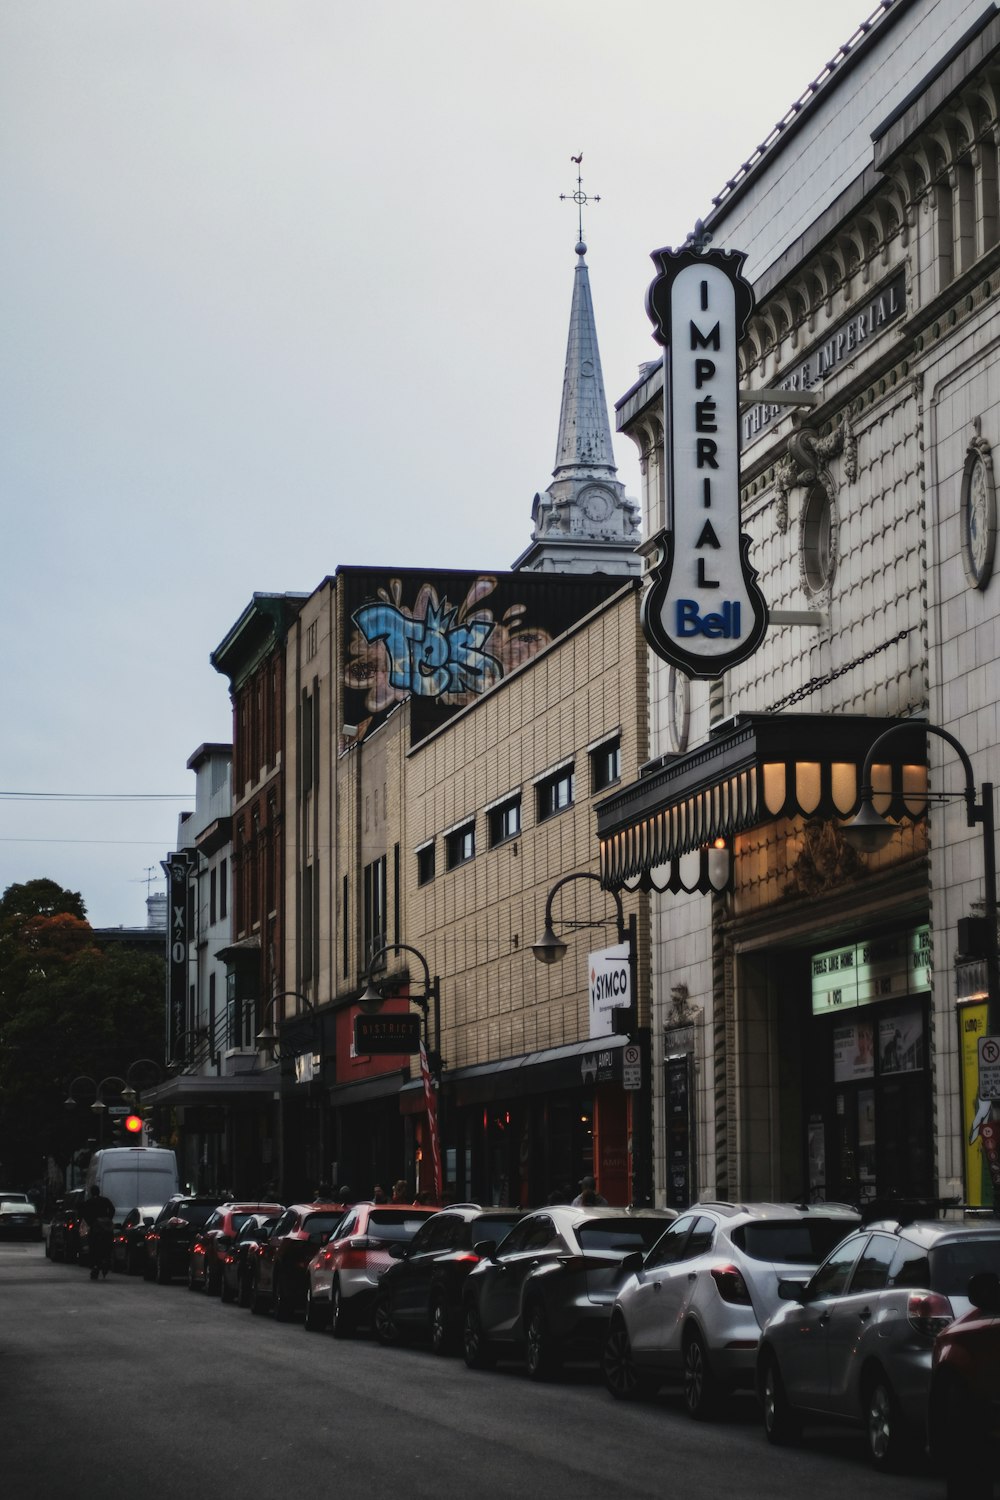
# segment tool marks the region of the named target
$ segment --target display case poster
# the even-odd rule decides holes
[[[918,1007],[892,1011],[878,1019],[879,1070],[881,1075],[921,1071],[924,1066],[924,1033],[922,1013]]]
[[[980,1133],[982,1124],[990,1118],[989,1102],[983,1103],[978,1096],[979,1073],[978,1040],[987,1034],[987,1006],[984,1002],[960,1006],[958,1012],[960,1035],[960,1061],[961,1071],[966,1201],[972,1207],[983,1207],[992,1203],[989,1168]]]
[[[873,1026],[871,1020],[859,1020],[833,1028],[833,1058],[834,1080],[838,1083],[874,1077],[874,1043]]]

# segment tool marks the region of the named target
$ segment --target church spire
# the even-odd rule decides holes
[[[635,550],[639,542],[639,503],[625,496],[624,486],[617,480],[610,429],[583,236],[582,212],[585,203],[601,201],[584,193],[580,171],[582,155],[571,158],[577,167],[577,192],[568,196],[579,209],[574,280],[555,465],[548,490],[534,497],[532,543],[513,565],[514,569],[583,573],[638,574],[641,566]]]
[[[575,270],[555,465],[553,477],[585,477],[597,470],[610,479],[616,472],[587,265],[585,258],[587,246],[581,239],[576,245],[577,265]]]

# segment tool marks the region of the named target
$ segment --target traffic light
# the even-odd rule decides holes
[[[124,1117],[124,1130],[127,1135],[134,1137],[140,1135],[143,1129],[143,1120],[142,1116],[136,1113],[130,1113]]]

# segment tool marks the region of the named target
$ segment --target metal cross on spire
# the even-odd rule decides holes
[[[578,207],[578,238],[577,253],[581,255],[586,252],[586,246],[583,239],[582,214],[583,206],[591,202],[601,202],[600,195],[588,195],[583,191],[581,167],[583,156],[582,151],[579,155],[571,157],[571,161],[577,166],[577,189],[573,195],[560,194],[560,201],[573,201]]]

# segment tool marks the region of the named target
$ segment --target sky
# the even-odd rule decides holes
[[[643,307],[654,248],[681,244],[723,185],[875,7],[877,0],[716,0],[710,8],[660,0],[364,0],[0,0],[0,503],[5,535],[1,551],[0,887],[44,876],[82,894],[95,926],[144,926],[146,893],[164,891],[160,861],[176,843],[178,812],[194,805],[189,756],[202,742],[231,740],[229,689],[208,658],[257,591],[310,591],[341,564],[506,569],[529,543],[532,497],[552,479],[577,236],[575,156],[583,152],[584,236],[609,407],[657,353]],[[639,498],[636,450],[615,436],[619,478]]]

